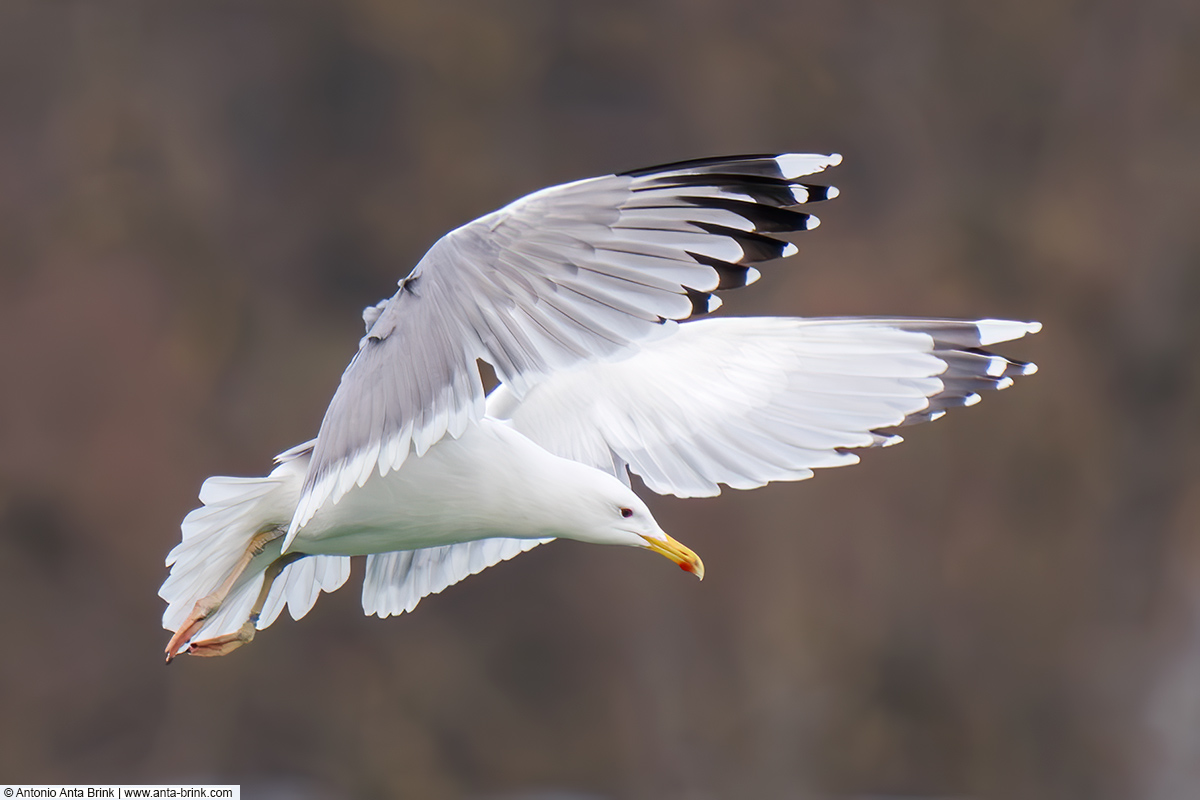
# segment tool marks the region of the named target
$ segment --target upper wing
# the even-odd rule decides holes
[[[411,449],[419,456],[447,433],[455,437],[483,414],[483,395],[476,358],[491,362],[501,380],[519,395],[554,371],[578,362],[603,358],[653,334],[664,323],[715,309],[714,290],[745,285],[759,277],[751,264],[793,254],[796,246],[775,237],[816,226],[816,218],[786,208],[836,195],[833,189],[801,183],[800,178],[840,162],[840,156],[785,155],[741,157],[687,162],[576,182],[539,191],[446,235],[434,245],[387,303],[363,313],[370,327],[326,412],[285,547],[320,505],[365,482],[373,468],[382,473],[400,467]]]
[[[717,495],[721,483],[744,490],[774,481],[810,478],[813,468],[856,463],[859,457],[846,449],[892,444],[901,439],[888,429],[938,418],[947,408],[975,404],[981,391],[1007,388],[1014,377],[1035,372],[1034,364],[1011,361],[979,348],[1039,331],[1040,324],[994,320],[810,319],[756,317],[701,320],[680,325],[673,335],[644,344],[630,357],[620,361],[586,364],[550,377],[519,399],[501,386],[488,401],[488,414],[510,419],[515,428],[549,451],[623,476],[625,464],[655,492],[685,497]]]

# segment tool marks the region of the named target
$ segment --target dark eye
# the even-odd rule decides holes
[[[620,509],[621,516],[625,518],[629,518],[633,516],[633,510],[626,507]]]

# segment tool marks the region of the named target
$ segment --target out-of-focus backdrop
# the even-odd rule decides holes
[[[158,2],[0,4],[0,782],[240,782],[249,798],[1192,798],[1200,788],[1200,5],[1188,0],[961,2],[770,1],[410,2],[398,0],[166,3]],[[798,238],[802,254],[725,301],[732,312],[815,315],[890,314],[1041,319],[1045,332],[1003,351],[1041,364],[1039,375],[909,435],[907,443],[807,481],[706,500],[651,499],[662,525],[706,558],[703,585],[644,552],[555,542],[468,580],[396,620],[365,619],[357,603],[361,571],[299,624],[284,619],[230,658],[161,665],[163,560],[206,475],[262,475],[273,454],[311,436],[361,333],[360,309],[385,296],[439,235],[524,193],[556,182],[695,156],[781,150],[844,153],[821,229]]]

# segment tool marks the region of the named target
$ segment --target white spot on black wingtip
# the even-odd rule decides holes
[[[839,196],[840,192],[837,187],[833,186],[827,186],[825,194],[825,199],[833,199]]]
[[[980,345],[986,346],[1016,339],[1039,332],[1042,326],[1037,322],[1022,322],[1007,320],[989,319],[975,321]]]
[[[804,204],[808,202],[810,198],[810,194],[806,186],[800,185],[792,185],[790,190],[796,204]]]
[[[1013,378],[1006,376],[997,381],[995,388],[997,390],[1002,390],[1008,388],[1014,384]]]
[[[791,242],[785,244],[785,246],[781,252],[780,257],[783,258],[789,257],[798,253],[798,248]]]
[[[714,294],[694,290],[686,288],[685,292],[692,305],[691,317],[709,314],[717,310],[722,304],[722,300]]]
[[[929,421],[934,421],[942,417],[946,414],[945,410],[940,410],[934,412],[929,415]]]
[[[970,393],[963,398],[963,406],[966,407],[972,406],[980,402],[981,396],[976,393]]]
[[[746,265],[733,264],[701,254],[688,251],[684,251],[698,263],[709,266],[716,271],[718,278],[716,289],[722,289],[741,288],[761,276],[758,271],[751,267]],[[694,313],[704,313],[703,307],[693,298]],[[697,298],[706,292],[696,292]],[[768,257],[773,258],[778,254],[774,252]],[[775,240],[771,240],[775,245],[780,244]]]
[[[1021,371],[1021,375],[1031,375],[1035,374],[1039,370],[1036,364],[1032,362],[1027,362],[1023,367]]]
[[[788,180],[822,171],[828,167],[835,166],[841,163],[842,157],[836,153],[824,156],[815,154],[798,154],[792,153],[779,155],[774,159],[781,175]]]
[[[805,230],[812,230],[816,228],[820,225],[820,220],[816,215],[810,215],[806,221],[805,226]]]
[[[708,292],[699,291],[686,287],[684,293],[690,302],[692,307],[689,318],[700,316],[707,314],[714,308],[712,301],[715,297]]]
[[[792,179],[804,175],[809,174],[812,168],[813,158],[800,154],[783,154],[774,159],[782,176],[786,179]]]

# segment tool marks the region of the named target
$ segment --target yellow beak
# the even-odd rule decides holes
[[[703,563],[697,554],[668,535],[664,535],[666,541],[645,537],[641,537],[646,541],[648,549],[669,559],[675,563],[682,569],[695,575],[702,580],[704,576],[704,567]]]

